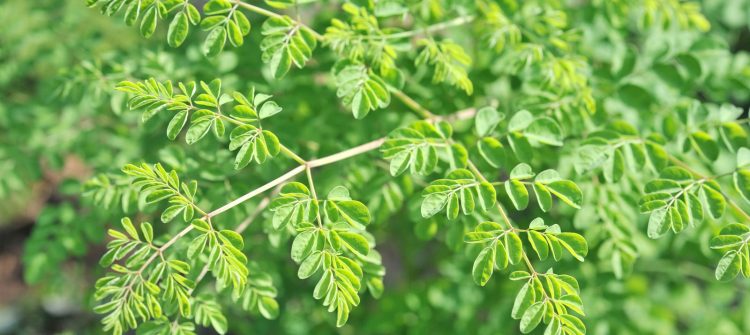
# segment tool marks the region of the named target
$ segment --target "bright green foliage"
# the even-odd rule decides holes
[[[262,269],[257,263],[251,262],[247,265],[249,270],[248,284],[240,300],[244,310],[249,311],[255,314],[259,314],[268,319],[276,319],[279,314],[279,304],[276,299],[278,292],[270,275],[262,270]]]
[[[363,118],[372,110],[388,107],[391,99],[387,84],[376,74],[365,66],[360,64],[352,64],[340,63],[335,71],[336,83],[338,87],[337,91],[337,95],[341,98],[343,103],[350,108],[355,118],[359,119]]]
[[[277,79],[285,75],[293,64],[301,69],[311,57],[317,43],[315,36],[306,28],[302,26],[288,17],[281,17],[279,18],[271,18],[264,22],[262,29],[262,33],[264,38],[260,46],[263,53],[263,62],[270,63],[271,71]]]
[[[571,276],[555,274],[551,272],[532,275],[524,271],[517,271],[510,274],[512,280],[526,281],[516,296],[512,310],[512,316],[520,321],[520,329],[522,333],[529,333],[543,323],[547,325],[544,332],[550,334],[586,334],[586,326],[576,314],[584,315],[580,294],[580,290],[577,280]]]
[[[237,299],[245,288],[247,282],[248,270],[246,266],[247,258],[242,252],[244,245],[243,238],[236,232],[229,230],[222,230],[218,231],[212,227],[211,223],[200,219],[195,219],[191,224],[192,228],[198,231],[200,235],[194,238],[190,244],[187,253],[188,258],[193,258],[202,254],[208,254],[208,260],[209,268],[217,278],[220,289],[231,286],[233,299]]]
[[[472,272],[475,282],[483,287],[490,278],[496,266],[500,271],[504,269],[510,264],[517,264],[521,262],[524,254],[522,241],[517,231],[504,229],[500,224],[493,222],[483,222],[478,225],[473,232],[467,232],[464,238],[466,243],[480,243],[484,245],[482,250],[475,260]]]
[[[747,0],[446,1],[184,0],[89,0],[80,2],[7,0],[0,3],[0,20],[14,24],[0,31],[0,215],[3,235],[12,253],[39,205],[45,205],[24,248],[22,267],[26,281],[39,286],[7,315],[24,315],[37,299],[44,301],[44,313],[70,325],[72,333],[193,334],[197,333],[486,334],[688,334],[749,334],[750,301],[741,294],[750,270],[747,242],[750,214],[750,155],[746,111],[750,101]],[[43,333],[62,328],[50,321],[23,317],[14,333]],[[58,301],[82,303],[75,313],[57,315]],[[90,310],[98,312],[104,325],[93,325]],[[100,267],[91,263],[92,254],[102,254]],[[119,15],[132,28],[108,18]]]
[[[506,155],[503,149],[505,142],[519,161],[525,162],[532,158],[533,146],[543,145],[558,146],[563,146],[563,134],[560,124],[555,120],[546,116],[536,116],[526,110],[521,110],[513,114],[505,123],[506,115],[491,107],[485,107],[478,112],[478,120],[476,124],[477,133],[483,138],[477,142],[477,147],[480,154],[490,165],[498,167],[506,164]],[[500,136],[494,137],[496,128],[504,129]]]
[[[567,232],[563,233],[560,232],[560,227],[556,224],[549,226],[545,225],[541,218],[536,218],[530,224],[527,233],[528,241],[538,256],[540,260],[544,260],[550,253],[557,262],[561,259],[563,249],[579,261],[583,261],[588,251],[588,247],[584,238],[579,234]]]
[[[274,200],[271,208],[274,212],[274,225],[277,229],[282,228],[291,223],[297,234],[292,244],[291,255],[292,259],[299,264],[298,278],[304,279],[314,276],[318,278],[313,294],[315,299],[322,300],[329,312],[337,311],[337,326],[344,326],[352,309],[360,303],[359,291],[365,284],[374,296],[379,296],[382,288],[382,278],[385,273],[380,261],[380,256],[373,248],[372,237],[367,235],[363,229],[370,221],[369,211],[362,203],[351,199],[347,188],[339,186],[331,190],[322,206],[303,184],[291,183],[284,186],[279,197]],[[319,212],[320,207],[324,208],[325,215],[323,220]],[[311,223],[317,221],[317,225]]]
[[[314,222],[319,213],[319,205],[317,201],[311,197],[309,189],[303,184],[294,182],[284,185],[281,190],[278,197],[274,199],[270,206],[270,210],[274,212],[273,219],[273,225],[274,229],[281,229],[289,225],[296,229],[298,225],[307,222]]]
[[[745,225],[737,223],[730,224],[722,228],[718,236],[713,237],[709,245],[713,249],[718,249],[724,252],[723,256],[719,261],[715,273],[716,279],[724,281],[733,280],[740,272],[745,277],[750,277],[750,252],[747,245],[750,241],[750,229]]]
[[[380,28],[377,18],[371,14],[366,8],[357,6],[351,3],[346,3],[341,8],[351,16],[350,21],[346,22],[338,19],[333,19],[330,26],[326,29],[325,38],[326,43],[330,45],[331,49],[343,56],[356,62],[364,62],[373,66],[382,76],[394,70],[397,53],[393,45],[389,42],[388,35]]]
[[[538,174],[534,173],[529,165],[522,163],[512,169],[508,180],[504,183],[506,192],[516,209],[521,210],[526,208],[529,202],[529,192],[526,185],[531,185],[539,207],[546,212],[552,207],[553,197],[574,208],[580,209],[583,197],[580,188],[572,181],[562,179],[557,171],[551,169],[543,171]]]
[[[130,164],[123,167],[123,172],[127,175],[133,177],[132,184],[138,191],[139,195],[144,197],[146,203],[154,203],[168,199],[170,206],[162,213],[161,222],[169,222],[182,212],[183,221],[188,222],[193,218],[195,212],[198,208],[195,204],[195,197],[197,190],[197,182],[193,181],[187,183],[181,182],[177,174],[174,170],[168,172],[158,163],[152,167],[145,163],[140,166]]]
[[[195,304],[196,305],[195,312],[195,319],[198,324],[205,326],[211,326],[218,334],[224,334],[227,332],[228,326],[226,317],[222,314],[220,306],[214,300],[204,300],[197,297]]]
[[[496,201],[496,194],[493,185],[484,181],[478,181],[472,172],[464,169],[458,169],[450,172],[445,179],[439,179],[432,182],[429,186],[424,189],[423,194],[424,198],[421,207],[421,213],[423,217],[428,218],[442,211],[445,209],[448,219],[452,220],[457,218],[460,212],[465,215],[469,215],[474,212],[475,206],[486,212],[494,206]]]
[[[446,157],[451,168],[462,168],[466,166],[467,154],[466,150],[461,144],[449,142],[453,131],[451,125],[445,122],[440,122],[434,125],[425,121],[418,121],[407,127],[397,129],[390,133],[381,149],[385,159],[390,160],[390,174],[397,177],[408,169],[412,174],[416,173],[424,175],[431,173],[437,168],[439,157]],[[444,156],[437,154],[439,150],[445,152]]]
[[[104,266],[111,266],[112,273],[98,280],[96,298],[103,302],[94,308],[95,312],[107,315],[103,318],[104,330],[119,334],[136,327],[140,318],[143,322],[161,317],[167,303],[178,305],[180,316],[190,316],[192,312],[190,300],[188,299],[195,283],[184,276],[191,270],[189,264],[178,260],[168,260],[162,257],[155,265],[151,266],[163,249],[153,243],[153,227],[147,222],[141,223],[137,229],[128,217],[120,221],[125,232],[110,229],[108,235],[113,238],[107,245],[108,250],[99,263]],[[128,260],[122,264],[112,262],[126,258]]]
[[[259,164],[265,162],[267,158],[276,156],[279,152],[281,144],[276,136],[271,131],[261,129],[261,120],[272,116],[282,111],[281,107],[270,99],[270,95],[259,93],[255,94],[253,89],[248,96],[233,91],[234,105],[228,115],[222,113],[222,106],[232,100],[221,92],[221,81],[217,79],[209,83],[199,82],[202,93],[198,93],[196,82],[178,83],[179,93],[175,93],[172,83],[168,81],[163,84],[151,79],[146,81],[137,83],[125,81],[118,84],[118,89],[134,95],[129,101],[130,109],[145,109],[142,118],[145,122],[162,110],[176,111],[167,127],[167,137],[173,140],[180,134],[189,119],[191,120],[185,135],[185,141],[189,144],[193,144],[204,138],[211,130],[217,139],[223,138],[226,130],[225,121],[236,127],[229,134],[229,150],[238,150],[235,161],[235,169],[241,169],[253,161]]]
[[[657,239],[671,229],[674,233],[678,233],[687,227],[692,227],[699,223],[707,216],[717,219],[723,216],[726,206],[726,200],[722,194],[719,184],[714,181],[702,179],[695,180],[689,171],[679,167],[670,167],[662,171],[659,179],[653,180],[646,184],[644,189],[645,195],[641,199],[639,204],[641,212],[650,214],[648,229],[648,237]]]
[[[442,41],[438,43],[431,39],[427,40],[421,40],[425,47],[415,61],[417,66],[424,64],[429,64],[435,67],[433,79],[434,82],[447,82],[463,90],[470,95],[473,93],[473,85],[468,77],[466,67],[471,64],[471,59],[459,45],[449,41]]]
[[[169,24],[168,37],[169,45],[175,47],[180,46],[184,41],[188,34],[190,25],[195,25],[199,23],[201,19],[200,12],[194,5],[187,1],[179,0],[147,0],[143,1],[139,0],[87,0],[87,5],[92,7],[97,5],[101,5],[100,9],[102,13],[111,16],[116,14],[122,9],[124,9],[124,20],[127,25],[136,25],[140,19],[139,25],[141,34],[148,39],[155,31],[157,27],[159,19],[165,19],[169,13],[176,13]]]

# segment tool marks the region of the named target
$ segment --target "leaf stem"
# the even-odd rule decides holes
[[[282,153],[283,153],[298,163],[302,165],[306,165],[307,163],[305,160],[295,153],[289,149],[284,145],[280,143],[280,149]]]
[[[393,94],[395,96],[403,103],[409,107],[420,116],[424,118],[435,118],[435,115],[404,93],[404,92],[389,85],[388,88]]]
[[[311,168],[308,166],[306,166],[305,170],[308,182],[313,199],[315,201],[316,207],[318,204],[318,199],[314,184],[314,181],[312,177]],[[320,212],[319,208],[316,212],[318,224],[322,229],[323,222],[321,218]]]

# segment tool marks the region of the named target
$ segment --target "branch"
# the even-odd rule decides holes
[[[354,147],[338,153],[321,158],[309,161],[307,164],[308,167],[313,168],[326,165],[358,155],[362,153],[370,151],[379,148],[384,142],[385,138],[379,138],[379,139]]]
[[[327,165],[353,157],[379,148],[385,140],[385,137],[345,150],[341,152],[310,161],[296,167],[277,178],[206,214],[201,218],[207,220],[231,209],[256,196],[270,189],[275,187],[305,171],[308,171],[313,168]],[[158,249],[141,267],[137,273],[142,273],[148,265],[152,263],[158,255],[192,230],[194,227],[192,224],[187,226]],[[459,111],[449,116],[428,118],[429,121],[444,120],[449,120],[456,121],[470,118],[474,116],[476,110],[473,108]],[[238,228],[245,228],[241,223]],[[261,209],[266,206],[258,205]],[[243,225],[246,226],[250,224],[248,223]]]
[[[255,189],[236,199],[213,211],[208,213],[207,217],[210,218],[218,215],[266,191],[274,187],[299,174],[305,170],[305,165],[300,165],[281,176]]]

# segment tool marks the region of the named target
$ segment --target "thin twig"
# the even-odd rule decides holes
[[[313,168],[321,166],[326,165],[339,161],[379,148],[384,142],[385,138],[380,138],[375,140],[349,149],[332,155],[317,159],[309,161],[307,164],[308,167]]]
[[[280,144],[280,151],[295,161],[300,164],[306,164],[305,160],[282,144]]]
[[[234,207],[274,187],[299,174],[305,170],[305,165],[300,165],[289,171],[283,175],[255,189],[236,199],[213,211],[207,214],[210,218],[218,215],[229,210]]]
[[[306,174],[308,181],[308,185],[309,185],[313,201],[317,204],[318,202],[318,198],[316,190],[314,185],[314,181],[312,177],[311,169],[308,165],[306,168]],[[323,222],[320,213],[320,211],[316,211],[317,221],[320,228],[323,228]]]
[[[414,111],[420,116],[424,118],[433,118],[436,116],[403,92],[389,85],[389,89],[393,94],[395,96]]]

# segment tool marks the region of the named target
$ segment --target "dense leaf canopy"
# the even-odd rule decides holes
[[[0,3],[0,20],[16,23],[0,32],[0,173],[0,210],[9,219],[40,196],[33,185],[52,184],[23,252],[24,279],[45,295],[62,296],[84,306],[81,318],[65,326],[74,331],[147,334],[244,333],[440,334],[445,333],[500,334],[749,334],[750,301],[743,297],[750,271],[750,154],[746,113],[750,100],[750,1],[707,0],[566,1],[562,0],[265,0],[149,0],[11,1]],[[45,332],[22,322],[17,331]]]

